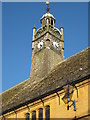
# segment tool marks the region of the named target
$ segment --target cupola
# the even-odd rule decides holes
[[[55,23],[55,19],[53,15],[49,13],[49,2],[46,2],[47,8],[47,13],[43,15],[41,19],[41,23],[42,27],[49,24],[49,26],[50,26],[54,27]]]

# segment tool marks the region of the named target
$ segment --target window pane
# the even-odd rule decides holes
[[[30,114],[28,113],[26,113],[26,120],[29,120],[30,118]]]
[[[36,111],[33,111],[32,114],[32,120],[36,120]]]
[[[46,106],[45,111],[45,116],[46,120],[50,120],[50,106]]]
[[[41,107],[39,110],[39,120],[43,120],[43,109]]]

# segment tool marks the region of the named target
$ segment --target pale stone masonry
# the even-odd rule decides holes
[[[51,71],[58,63],[63,61],[64,59],[64,47],[63,43],[64,45],[63,36],[63,28],[61,25],[61,31],[55,27],[55,19],[53,15],[48,12],[50,11],[47,11],[47,13],[43,15],[42,19],[41,17],[41,28],[40,28],[36,31],[35,25],[33,29],[33,33],[32,50],[33,50],[32,53],[32,58],[31,71],[30,75],[33,79],[35,76],[35,80],[37,78],[41,78],[43,77]]]

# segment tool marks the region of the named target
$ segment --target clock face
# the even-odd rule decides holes
[[[59,46],[59,44],[57,42],[53,42],[53,46],[56,48],[60,47]]]
[[[39,42],[38,44],[38,48],[41,49],[43,46],[43,42]]]

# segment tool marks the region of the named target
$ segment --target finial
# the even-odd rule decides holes
[[[61,23],[61,28],[63,28],[62,24]]]
[[[36,30],[35,23],[33,28],[35,28]]]
[[[47,13],[49,13],[49,3],[51,2],[47,1],[46,0],[47,9]]]

